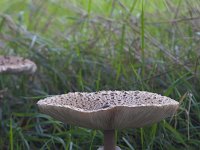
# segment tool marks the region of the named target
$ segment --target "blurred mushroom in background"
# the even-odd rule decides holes
[[[28,59],[23,58],[18,56],[0,56],[0,74],[13,74],[17,75],[24,74],[32,75],[36,72],[37,68],[36,64],[30,60]],[[1,108],[2,103],[2,99],[4,95],[5,91],[5,89],[1,89],[3,90],[0,90],[0,120],[2,119],[2,106]]]

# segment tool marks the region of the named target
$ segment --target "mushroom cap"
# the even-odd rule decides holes
[[[38,106],[41,112],[49,115],[56,119],[61,121],[66,124],[70,124],[88,128],[108,130],[117,129],[131,128],[142,127],[146,125],[160,121],[160,120],[173,115],[176,111],[178,109],[179,103],[174,100],[170,98],[153,93],[148,92],[144,91],[101,91],[92,93],[82,92],[78,92],[59,95],[46,98],[37,102]]]
[[[13,74],[22,73],[32,74],[36,71],[37,67],[35,63],[30,60],[20,57],[16,56],[0,56],[0,73],[9,73]]]

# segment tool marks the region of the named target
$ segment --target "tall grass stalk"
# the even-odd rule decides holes
[[[144,0],[142,0],[142,4],[141,17],[141,51],[142,65],[142,76],[144,76],[145,72],[145,31],[144,27],[145,29],[144,16]]]
[[[10,118],[10,125],[9,123],[10,129],[9,134],[10,146],[10,150],[14,150],[14,146],[13,135],[13,127],[12,118]]]

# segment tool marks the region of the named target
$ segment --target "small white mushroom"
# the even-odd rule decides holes
[[[104,149],[109,149],[113,148],[114,141],[114,129],[134,128],[141,127],[160,121],[162,119],[173,115],[176,111],[178,109],[179,103],[172,99],[168,97],[162,96],[157,94],[144,91],[100,91],[91,93],[83,92],[79,92],[71,93],[49,97],[39,101],[37,103],[39,107],[40,111],[53,117],[65,123],[66,124],[70,124],[88,128],[104,130],[104,138],[106,139],[104,142]],[[112,137],[108,140],[107,136]],[[113,144],[108,144],[112,142]]]

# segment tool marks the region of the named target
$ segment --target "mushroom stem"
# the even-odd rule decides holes
[[[116,147],[115,140],[115,130],[104,130],[104,150],[115,150],[115,145]]]

